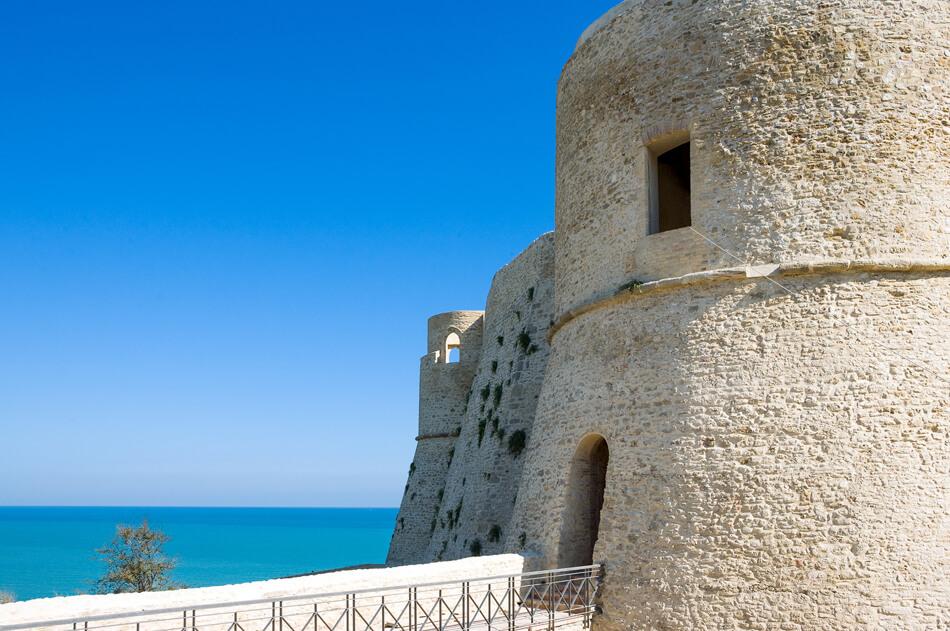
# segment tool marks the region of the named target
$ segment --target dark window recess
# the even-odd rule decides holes
[[[651,222],[651,233],[657,233],[691,226],[690,156],[690,143],[686,142],[656,156],[653,172],[653,186]]]

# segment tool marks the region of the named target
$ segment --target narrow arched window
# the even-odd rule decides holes
[[[452,332],[447,337],[445,342],[444,355],[446,363],[457,363],[460,361],[461,343],[458,333]]]

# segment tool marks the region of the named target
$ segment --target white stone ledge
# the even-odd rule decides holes
[[[264,599],[273,599],[387,588],[443,582],[448,583],[488,576],[513,575],[523,573],[524,561],[520,555],[506,554],[427,564],[375,569],[346,570],[302,577],[253,582],[221,586],[135,594],[85,595],[37,599],[0,605],[0,626],[56,620],[120,614],[132,614],[146,610],[199,607],[219,603]]]

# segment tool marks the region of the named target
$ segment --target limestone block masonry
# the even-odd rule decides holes
[[[388,557],[389,564],[416,563],[470,556],[473,549],[484,555],[504,550],[504,536],[518,489],[524,446],[528,443],[548,354],[547,332],[553,320],[554,259],[553,234],[546,234],[494,276],[484,316],[479,312],[458,312],[459,324],[447,320],[453,313],[429,319],[429,354],[423,360],[420,388],[420,435]],[[461,339],[459,364],[439,363],[436,354],[453,330],[478,330]]]
[[[526,445],[532,441],[533,424],[549,352],[546,336],[553,317],[554,295],[554,259],[553,234],[542,237],[511,263],[497,273],[493,281],[486,308],[483,349],[463,419],[461,433],[455,445],[455,455],[446,477],[442,502],[433,512],[430,527],[432,536],[423,558],[427,560],[455,559],[476,554],[495,554],[504,551],[509,522],[517,497]]]
[[[564,68],[558,91],[556,228],[497,275],[481,327],[483,338],[459,405],[459,385],[423,375],[420,416],[457,426],[458,435],[419,449],[390,552],[393,564],[502,551],[522,553],[532,569],[596,560],[607,565],[597,629],[950,629],[950,3],[945,0],[628,0],[587,30]],[[656,156],[673,139],[689,141],[689,225],[654,234]],[[525,433],[525,448],[513,458],[506,443],[515,426]],[[509,342],[523,328],[536,350],[526,354]]]

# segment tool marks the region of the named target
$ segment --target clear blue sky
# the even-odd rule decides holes
[[[418,359],[425,351],[425,320],[431,314],[458,308],[482,308],[492,273],[553,224],[556,79],[583,29],[613,4],[614,0],[493,0],[478,2],[167,1],[163,2],[6,0],[0,7],[0,308],[0,504],[109,505],[397,506],[416,443]]]

